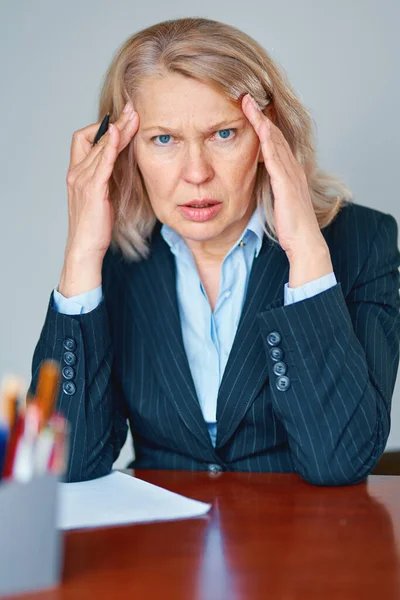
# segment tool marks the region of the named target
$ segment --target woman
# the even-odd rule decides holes
[[[41,360],[51,358],[61,361],[63,380],[57,406],[71,422],[71,453],[67,480],[74,481],[108,474],[126,439],[128,418],[135,443],[135,468],[296,472],[315,485],[337,485],[359,482],[367,476],[383,452],[389,432],[391,398],[397,373],[400,326],[397,224],[391,215],[353,204],[345,186],[316,167],[310,117],[285,78],[262,47],[241,31],[216,21],[189,18],[159,23],[127,39],[110,65],[101,95],[99,118],[109,111],[114,126],[92,147],[99,122],[74,133],[68,174],[69,232],[60,284],[51,296],[45,323],[33,358],[33,390]]]

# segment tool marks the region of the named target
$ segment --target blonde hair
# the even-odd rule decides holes
[[[158,74],[175,73],[190,77],[212,86],[231,100],[239,102],[245,93],[250,93],[264,112],[272,101],[275,111],[275,124],[282,131],[294,155],[304,169],[314,210],[321,229],[330,224],[344,204],[352,199],[352,193],[339,179],[317,168],[311,117],[295,93],[282,69],[277,66],[264,48],[248,35],[234,27],[220,22],[203,18],[183,18],[159,23],[138,32],[126,40],[115,55],[105,77],[100,96],[98,121],[108,112],[112,123],[118,118],[126,102],[134,99],[144,78]],[[115,220],[113,232],[113,241],[127,258],[137,260],[147,257],[149,252],[149,239],[157,221],[134,155],[134,146],[132,142],[118,155],[110,181],[110,198],[114,208]],[[263,206],[265,217],[264,233],[274,242],[278,242],[274,222],[274,200],[265,163],[259,163],[254,188],[257,206]]]

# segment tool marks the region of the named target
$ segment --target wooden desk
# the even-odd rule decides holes
[[[66,535],[66,551],[63,584],[59,589],[29,596],[32,600],[96,599],[225,600],[332,600],[391,600],[400,599],[400,477],[371,476],[365,484],[339,488],[320,488],[309,485],[294,475],[228,473],[214,474],[177,471],[136,471],[137,477],[192,498],[212,503],[213,507],[208,516],[198,519],[121,527],[90,531],[70,532]]]

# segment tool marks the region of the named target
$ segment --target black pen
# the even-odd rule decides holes
[[[110,116],[108,112],[103,120],[95,137],[92,146],[93,147],[107,131],[108,129],[109,120]]]

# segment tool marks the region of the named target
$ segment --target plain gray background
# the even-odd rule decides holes
[[[0,269],[2,285],[0,297],[0,376],[10,372],[22,374],[29,384],[31,357],[42,326],[51,290],[57,285],[62,266],[67,229],[67,195],[65,181],[73,132],[97,120],[98,97],[103,76],[116,50],[132,33],[162,20],[187,16],[201,16],[223,21],[241,28],[260,42],[286,71],[296,91],[315,119],[319,162],[321,167],[341,177],[354,193],[354,201],[391,214],[400,222],[398,194],[400,121],[398,114],[400,103],[398,72],[400,61],[399,51],[400,5],[399,0],[269,0],[240,2],[207,0],[182,2],[81,0],[69,3],[51,0],[0,0],[1,113],[2,121],[0,173],[2,211],[0,243]],[[400,388],[397,380],[393,401],[392,429],[387,449],[400,448]],[[117,464],[125,465],[132,452],[126,446]]]

